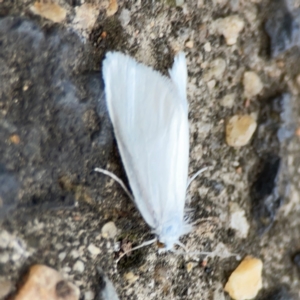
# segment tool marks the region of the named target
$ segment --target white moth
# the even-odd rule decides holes
[[[109,114],[114,130],[118,146],[133,194],[134,201],[144,219],[153,230],[160,242],[164,244],[166,250],[172,249],[175,243],[180,245],[179,238],[190,231],[192,227],[185,217],[185,200],[188,181],[189,143],[188,106],[186,96],[187,74],[186,62],[184,53],[178,54],[175,58],[173,66],[169,71],[170,79],[151,68],[137,62],[129,56],[116,52],[108,52],[103,62],[103,75],[105,87],[105,95]]]

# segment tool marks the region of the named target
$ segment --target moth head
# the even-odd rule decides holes
[[[183,234],[183,222],[175,218],[164,224],[161,228],[160,232],[157,232],[159,242],[164,245],[164,249],[162,249],[167,251],[173,249],[174,244],[178,244],[180,236]]]
[[[160,249],[160,252],[171,250],[172,250],[174,245],[176,244],[178,245],[182,245],[179,240],[181,236],[186,234],[190,232],[192,229],[192,225],[188,223],[188,220],[183,220],[179,217],[174,217],[170,219],[169,220],[168,222],[164,222],[159,228],[159,229],[154,231],[158,237],[159,243],[164,245],[164,249]]]

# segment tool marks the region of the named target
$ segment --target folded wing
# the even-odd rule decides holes
[[[173,67],[170,71],[171,80],[150,68],[138,63],[128,56],[117,52],[111,52],[106,55],[103,65],[103,75],[105,86],[105,92],[108,110],[113,126],[118,146],[134,197],[136,205],[147,223],[156,231],[166,223],[170,221],[170,217],[175,215],[183,221],[186,189],[188,173],[189,137],[187,110],[187,103],[185,94],[186,84],[186,70],[184,54],[180,54],[176,59]]]

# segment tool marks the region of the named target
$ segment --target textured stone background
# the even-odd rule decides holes
[[[220,249],[243,256],[253,255],[263,260],[263,288],[257,299],[300,299],[299,260],[293,259],[300,249],[300,211],[299,184],[300,180],[299,109],[300,78],[299,25],[299,1],[224,0],[188,1],[177,7],[174,1],[118,1],[118,8],[113,6],[114,1],[57,1],[61,11],[43,16],[33,1],[2,1],[0,5],[0,248],[0,279],[9,281],[13,292],[25,271],[34,263],[42,263],[55,268],[79,287],[82,299],[95,299],[101,286],[97,269],[101,268],[113,283],[121,299],[229,299],[222,289],[229,275],[239,263],[234,257],[228,257]],[[166,74],[177,52],[182,50],[187,54],[190,133],[190,173],[192,174],[205,165],[211,166],[189,188],[187,203],[192,209],[191,218],[196,222],[195,231],[181,239],[190,251],[216,251],[218,255],[210,258],[188,255],[182,256],[169,253],[159,255],[155,245],[144,248],[125,258],[116,267],[114,250],[119,241],[127,241],[137,245],[153,236],[134,205],[118,185],[92,170],[96,167],[106,167],[127,182],[104,103],[101,73],[101,61],[108,50],[122,51]],[[230,116],[250,114],[258,125],[250,143],[235,149],[226,143],[225,126]],[[236,15],[244,26],[231,46],[221,33],[220,19]],[[263,87],[258,93],[247,92],[243,79],[246,70],[257,74]],[[104,237],[100,230],[107,221],[113,221],[118,229],[117,235],[110,239]],[[234,228],[233,220],[240,220],[238,228]],[[101,251],[90,251],[92,244]]]

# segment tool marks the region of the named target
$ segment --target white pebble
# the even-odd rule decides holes
[[[206,52],[211,52],[211,46],[210,42],[207,42],[206,44],[205,42],[204,49]]]
[[[262,91],[263,87],[263,86],[262,82],[260,78],[256,73],[251,71],[248,71],[244,73],[243,81],[244,89],[244,94],[246,98],[251,98],[257,95]]]
[[[114,238],[117,234],[117,228],[114,223],[114,221],[113,223],[112,221],[107,223],[102,227],[101,232],[102,236],[105,238]]]
[[[233,94],[228,94],[225,96],[224,97],[220,102],[221,106],[230,108],[233,107],[235,98],[235,94],[231,93]]]
[[[73,249],[70,253],[70,256],[74,259],[78,258],[80,255],[80,254],[77,250]]]
[[[60,243],[57,243],[55,246],[56,250],[59,250],[57,251],[64,249],[64,245]]]
[[[95,299],[95,294],[91,291],[89,290],[85,292],[84,295],[84,300],[91,300]]]
[[[64,260],[66,256],[66,252],[63,252],[59,253],[58,257],[60,261],[63,261]]]
[[[73,269],[75,272],[82,273],[84,271],[85,267],[84,263],[80,260],[77,260],[73,267]]]
[[[6,252],[4,252],[0,254],[0,263],[3,264],[7,264],[9,262],[10,258],[8,253]]]
[[[245,216],[245,211],[240,208],[236,203],[231,203],[230,208],[231,213],[230,220],[230,227],[235,230],[236,230],[238,237],[242,238],[246,238],[248,234],[249,230],[249,224]]]
[[[101,253],[101,250],[93,244],[91,244],[87,247],[89,248],[87,248],[91,255],[96,256]]]
[[[5,230],[4,230],[0,232],[0,249],[6,249],[11,241],[12,240],[12,236]]]
[[[22,254],[17,252],[14,252],[11,256],[11,260],[15,262],[21,259],[22,258]]]
[[[184,4],[184,0],[176,0],[176,6],[183,6]]]
[[[216,80],[213,79],[211,80],[208,82],[207,81],[207,85],[210,91],[212,91],[216,84]]]
[[[119,20],[122,26],[125,27],[129,24],[130,20],[130,11],[127,9],[122,9],[121,14],[120,12]]]

